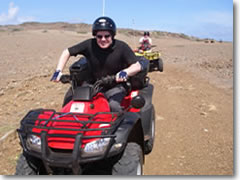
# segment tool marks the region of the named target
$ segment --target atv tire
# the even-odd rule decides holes
[[[17,162],[15,175],[35,175],[37,174],[35,170],[32,168],[31,164],[27,161],[26,157],[22,154],[21,154]]]
[[[163,62],[161,58],[160,57],[158,61],[158,65],[157,69],[161,72],[163,72]]]
[[[34,162],[34,159],[29,157],[27,158],[22,154],[21,154],[17,162],[15,175],[34,175],[43,174],[41,173],[46,174],[42,172],[44,171],[39,170],[41,169],[43,170],[41,165],[42,164],[38,162],[35,160]],[[36,165],[36,164],[39,166],[38,168]],[[31,158],[31,162],[30,160]]]
[[[148,154],[151,153],[151,152],[153,148],[155,136],[155,111],[154,106],[152,110],[151,123],[151,127],[150,131],[151,135],[149,140],[145,141],[144,152],[144,154]]]
[[[143,155],[141,147],[138,144],[134,143],[128,143],[121,157],[113,166],[112,171],[112,175],[142,175],[143,173]]]

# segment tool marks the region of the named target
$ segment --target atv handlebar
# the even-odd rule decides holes
[[[109,76],[103,77],[95,82],[95,84],[101,84],[105,85],[113,83],[115,80],[115,76],[113,75],[111,76]],[[62,75],[60,79],[61,83],[66,84],[66,83],[70,83],[72,80],[70,75],[66,74]]]
[[[103,77],[97,80],[96,81],[93,85],[91,85],[95,93],[99,92],[104,86],[108,85],[112,86],[111,85],[116,82],[116,76],[114,75],[109,75],[104,77]],[[69,83],[71,83],[73,80],[69,74],[65,74],[61,76],[60,81],[60,82],[64,84]],[[129,88],[130,90],[131,88],[131,83],[130,85],[129,80],[128,78],[126,82],[125,82]]]
[[[102,84],[105,85],[111,84],[116,81],[114,80],[116,79],[114,75],[112,75],[110,76],[103,77],[95,82],[96,83]]]
[[[71,82],[71,78],[70,75],[62,75],[60,79],[60,80],[63,84],[70,83]]]

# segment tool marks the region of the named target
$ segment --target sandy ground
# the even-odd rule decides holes
[[[161,51],[164,64],[164,73],[154,72],[148,74],[154,87],[154,94],[153,101],[156,111],[156,137],[153,152],[145,157],[144,175],[234,175],[233,118],[233,43],[207,43],[168,37],[160,37],[152,40],[158,46],[154,49]],[[0,138],[19,127],[19,122],[29,110],[37,108],[52,108],[59,110],[61,106],[63,97],[69,85],[49,82],[49,80],[56,66],[59,57],[63,49],[90,37],[90,34],[86,34],[60,30],[27,30],[14,32],[0,31]],[[10,136],[0,141],[0,174],[7,175],[14,174],[17,159],[21,151],[16,133],[12,132]],[[124,35],[117,35],[117,38],[128,42],[133,49],[137,46],[138,37],[128,37]],[[68,65],[74,62],[77,58],[72,58]],[[68,68],[64,69],[68,72]]]

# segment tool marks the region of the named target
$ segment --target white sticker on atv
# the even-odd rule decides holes
[[[131,96],[132,98],[138,95],[138,91],[133,91],[131,94]]]
[[[71,107],[70,112],[79,113],[83,113],[84,111],[85,104],[83,103],[73,103]]]
[[[110,127],[110,124],[101,124],[100,123],[99,128],[106,127]]]

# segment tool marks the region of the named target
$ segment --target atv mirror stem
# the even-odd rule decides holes
[[[132,99],[131,104],[134,108],[138,109],[142,108],[145,104],[145,100],[143,96],[139,95],[136,96]]]

